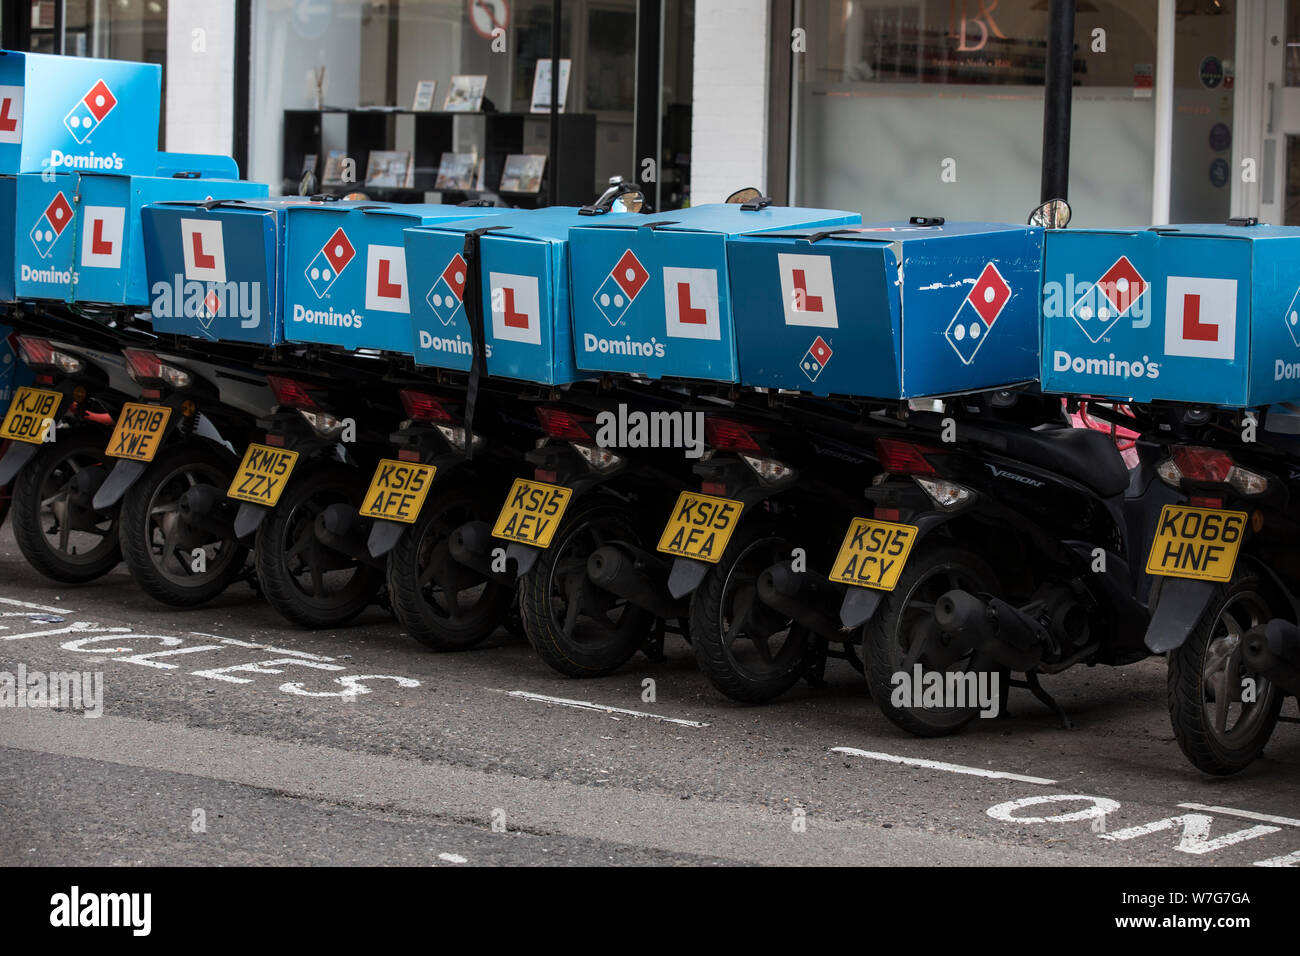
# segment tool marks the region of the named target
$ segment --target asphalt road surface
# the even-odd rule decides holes
[[[33,707],[0,709],[0,861],[9,864],[409,864],[451,866],[506,864],[910,864],[1300,866],[1300,726],[1281,724],[1265,757],[1236,778],[1210,780],[1190,768],[1173,739],[1165,707],[1164,664],[1158,659],[1125,669],[1081,668],[1045,681],[1076,724],[1070,731],[1024,690],[1012,690],[1009,717],[976,721],[957,737],[921,741],[895,730],[872,704],[862,679],[842,661],[831,662],[825,687],[800,686],[777,702],[758,708],[735,705],[714,692],[697,670],[688,644],[670,637],[666,664],[638,657],[613,676],[589,681],[565,681],[505,632],[474,651],[440,656],[423,650],[377,607],[348,627],[313,634],[288,627],[242,583],[206,609],[169,610],[144,597],[121,568],[95,584],[77,588],[53,585],[26,567],[7,527],[0,532],[0,671],[102,673],[103,716]]]

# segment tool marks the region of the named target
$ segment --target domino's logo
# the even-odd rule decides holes
[[[617,326],[649,279],[649,273],[632,251],[628,249],[623,254],[597,291],[593,299],[598,309],[612,326]]]
[[[305,272],[309,284],[317,298],[323,298],[328,292],[341,273],[355,257],[356,250],[340,226],[311,261]]]
[[[42,258],[47,258],[60,237],[71,223],[73,210],[66,196],[60,191],[41,214],[30,234],[32,240],[37,251]]]
[[[994,324],[1012,295],[1012,289],[992,262],[988,262],[975,282],[972,288],[961,304],[945,332],[945,337],[964,365],[970,365],[986,339]]]
[[[101,77],[64,118],[64,124],[78,144],[84,144],[93,132],[113,110],[117,104],[117,100],[103,79]]]
[[[467,265],[461,254],[457,253],[452,258],[426,296],[426,301],[435,315],[444,326],[450,326],[462,306],[467,275]]]

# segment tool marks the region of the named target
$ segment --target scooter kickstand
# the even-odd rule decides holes
[[[663,663],[667,660],[664,653],[665,629],[665,622],[660,618],[656,623],[654,630],[647,638],[641,649],[648,659],[656,663]]]
[[[1063,729],[1069,730],[1073,729],[1073,725],[1063,708],[1042,686],[1036,673],[1031,672],[1026,674],[1025,685],[1037,699],[1043,703],[1057,715]]]

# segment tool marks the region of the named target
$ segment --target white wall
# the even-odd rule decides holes
[[[751,185],[767,191],[768,76],[768,34],[769,8],[766,0],[711,0],[696,3],[693,86],[691,204],[720,202],[734,190]]]
[[[167,91],[165,107],[166,150],[174,152],[204,153],[230,155],[233,142],[235,1],[231,0],[169,0],[167,15]]]

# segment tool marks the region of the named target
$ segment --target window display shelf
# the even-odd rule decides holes
[[[341,116],[344,126],[345,156],[356,160],[356,184],[321,184],[321,191],[334,194],[362,190],[373,197],[398,202],[422,202],[426,192],[434,192],[440,157],[445,152],[468,151],[467,144],[472,144],[484,165],[484,192],[496,193],[512,204],[527,207],[545,205],[547,192],[545,181],[540,193],[499,193],[497,188],[508,155],[526,152],[525,145],[547,142],[549,115],[517,112],[473,112],[417,111],[406,109],[349,109],[327,108],[320,110],[284,110],[283,151],[283,175],[287,190],[296,191],[307,156],[316,155],[315,174],[319,183],[327,161],[326,117]],[[562,205],[581,205],[592,201],[596,174],[596,116],[592,114],[561,114],[559,118],[559,163],[548,161],[545,176],[557,175],[557,202]],[[366,187],[364,183],[371,150],[398,150],[398,122],[409,116],[414,125],[412,157],[413,175],[411,188]],[[443,190],[444,201],[460,201],[481,193]],[[337,135],[327,139],[331,146],[341,141]],[[412,141],[408,132],[402,148]],[[459,128],[456,121],[471,121]]]

